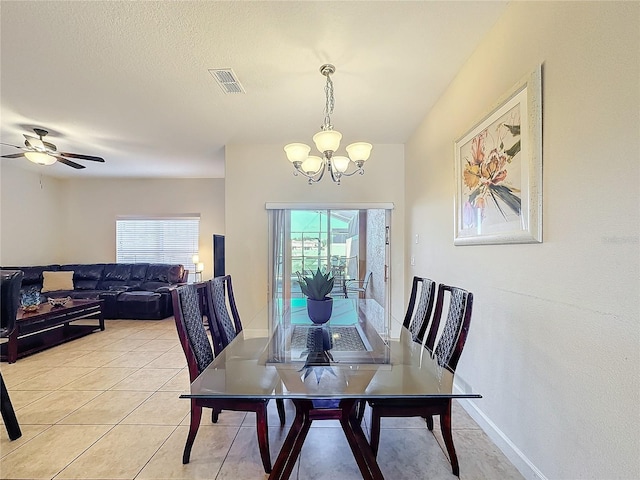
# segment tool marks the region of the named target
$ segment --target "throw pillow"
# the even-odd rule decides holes
[[[42,293],[51,291],[66,290],[74,290],[73,279],[74,271],[43,271],[43,286],[41,291]]]

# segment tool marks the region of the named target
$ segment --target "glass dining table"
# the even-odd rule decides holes
[[[180,398],[237,398],[290,399],[296,407],[296,415],[269,477],[283,480],[289,478],[313,420],[331,418],[338,419],[364,479],[384,479],[383,475],[362,429],[358,410],[361,400],[385,398],[479,398],[480,394],[453,392],[454,374],[422,345],[412,340],[411,333],[372,300],[356,299],[334,299],[333,314],[326,324],[316,325],[307,317],[304,299],[275,299],[244,326],[242,331],[191,384],[190,392]]]

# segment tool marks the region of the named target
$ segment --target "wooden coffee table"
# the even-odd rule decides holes
[[[53,307],[47,303],[42,303],[36,312],[25,312],[20,310],[17,316],[16,327],[8,338],[8,342],[0,346],[0,361],[16,362],[17,359],[86,335],[105,328],[102,307],[103,300],[71,300],[63,307]],[[70,323],[82,319],[96,320],[98,324],[72,324]]]

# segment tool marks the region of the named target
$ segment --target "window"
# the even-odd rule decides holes
[[[290,220],[291,258],[291,272],[296,273],[307,274],[319,268],[324,271],[332,270],[334,275],[341,279],[346,272],[338,269],[340,262],[344,263],[348,257],[357,255],[357,240],[359,229],[359,210],[331,210],[289,210]],[[357,272],[353,271],[353,277],[357,279]]]
[[[186,215],[184,216],[162,217],[117,217],[116,222],[116,262],[121,263],[158,263],[181,264],[189,271],[189,279],[193,280],[195,276],[195,267],[193,263],[193,255],[198,253],[199,229],[199,215]]]

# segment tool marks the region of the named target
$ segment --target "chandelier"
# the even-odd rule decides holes
[[[318,151],[322,153],[322,157],[309,154],[311,149],[308,145],[301,143],[292,143],[283,147],[288,159],[295,168],[294,175],[301,174],[307,178],[309,184],[320,182],[326,170],[330,173],[331,179],[339,185],[343,176],[351,176],[357,173],[364,175],[364,165],[370,155],[372,148],[371,143],[361,142],[352,143],[346,147],[348,156],[334,155],[340,145],[342,134],[334,129],[331,122],[334,106],[333,83],[330,76],[335,72],[335,67],[330,64],[320,66],[320,73],[326,77],[325,93],[326,99],[324,111],[324,121],[320,131],[312,137]]]

